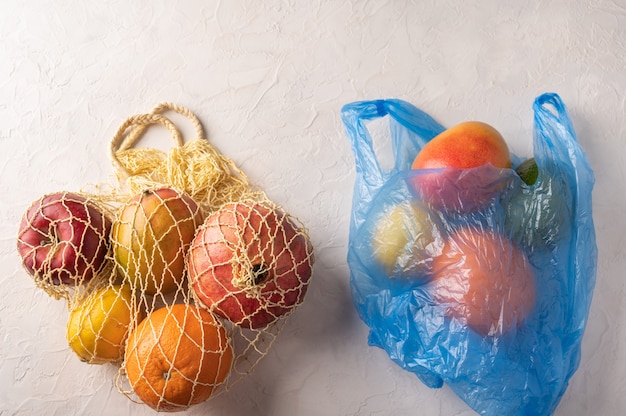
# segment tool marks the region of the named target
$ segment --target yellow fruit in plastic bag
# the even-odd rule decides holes
[[[132,294],[128,285],[105,287],[89,295],[71,311],[67,329],[67,337],[70,347],[78,356],[81,360],[93,364],[102,364],[118,360],[123,357],[125,343],[131,326],[142,319],[142,313],[137,311],[132,302]]]
[[[418,203],[403,203],[392,206],[383,213],[377,222],[372,237],[373,253],[376,260],[383,268],[389,277],[416,278],[423,278],[430,270],[433,257],[439,254],[442,244],[438,227],[433,215]]]

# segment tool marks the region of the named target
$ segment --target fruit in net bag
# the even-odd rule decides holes
[[[442,132],[424,145],[413,161],[412,170],[427,170],[413,178],[412,182],[419,195],[434,206],[453,211],[468,212],[487,204],[506,184],[502,177],[503,170],[511,167],[510,153],[506,142],[498,131],[486,123],[475,121],[461,123]],[[444,168],[442,171],[429,171]]]
[[[505,236],[494,232],[465,226],[448,237],[441,254],[434,259],[433,266],[432,297],[445,308],[446,314],[467,325],[481,335],[497,336],[506,333],[521,324],[531,311],[535,302],[535,279],[534,272],[524,252]]]
[[[210,312],[191,304],[176,304],[158,309],[150,314],[130,334],[126,349],[124,366],[130,385],[137,396],[146,404],[155,410],[169,412],[182,411],[193,405],[206,401],[218,386],[225,382],[231,370],[233,359],[233,351],[230,339],[221,323],[215,319]]]
[[[142,319],[143,315],[133,301],[133,295],[128,285],[112,285],[101,288],[90,294],[84,299],[78,302],[71,310],[67,330],[67,337],[70,347],[78,356],[81,360],[93,364],[102,364],[123,359],[125,343],[132,326],[137,324]]]
[[[189,251],[189,274],[193,291],[198,300],[211,311],[242,327],[255,329],[264,327],[290,312],[303,301],[312,272],[313,250],[308,237],[302,229],[297,227],[285,213],[268,203],[247,202],[227,203],[207,219],[196,235]]]
[[[196,229],[202,222],[202,214],[197,204],[188,196],[169,187],[141,192],[128,201],[121,210],[112,227],[112,236],[114,257],[120,271],[130,283],[132,288],[137,289],[149,295],[166,294],[175,290],[181,285],[185,275],[185,258],[187,250],[195,234]]]
[[[89,281],[104,267],[109,244],[109,235],[111,223],[99,207],[82,196],[68,192],[59,192],[44,196],[31,204],[21,221],[18,233],[17,248],[25,268],[38,282],[51,285],[75,285]]]

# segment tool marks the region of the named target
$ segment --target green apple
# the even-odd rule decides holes
[[[569,202],[571,198],[570,190],[562,177],[544,170],[535,174],[536,178],[529,187],[523,177],[525,184],[521,185],[516,192],[505,205],[506,218],[505,227],[512,237],[526,246],[533,247],[541,243],[551,245],[559,241],[570,225],[569,219],[571,215]],[[536,163],[534,166],[527,166],[527,172],[537,171]]]
[[[437,255],[442,246],[440,231],[435,218],[426,208],[415,202],[405,202],[391,205],[381,214],[376,222],[372,236],[372,245],[374,258],[388,276],[392,278],[422,278],[429,273],[433,257]]]
[[[537,180],[538,176],[538,168],[536,162],[534,158],[531,158],[526,160],[518,166],[515,170],[522,180],[522,181],[528,185],[534,185]]]

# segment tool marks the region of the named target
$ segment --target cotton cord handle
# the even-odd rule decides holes
[[[159,104],[153,109],[151,113],[136,115],[128,118],[119,128],[112,140],[111,145],[111,157],[116,167],[126,173],[128,173],[126,169],[120,161],[118,157],[118,153],[132,148],[141,138],[149,126],[159,124],[165,127],[169,131],[176,146],[182,147],[184,143],[182,135],[174,123],[168,118],[161,113],[168,111],[173,111],[182,115],[189,119],[193,126],[198,139],[204,139],[204,130],[202,125],[196,115],[186,108],[169,102],[164,102]]]
[[[205,139],[204,130],[202,125],[199,120],[195,114],[185,107],[169,102],[164,102],[159,104],[153,109],[152,114],[161,114],[167,111],[173,111],[177,113],[186,117],[192,124],[195,130],[198,139]]]

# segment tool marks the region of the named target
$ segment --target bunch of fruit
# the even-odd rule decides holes
[[[485,123],[472,121],[460,124],[443,132],[427,143],[415,157],[407,182],[413,197],[396,202],[386,202],[369,215],[374,225],[369,232],[374,261],[381,274],[398,282],[413,282],[424,286],[433,301],[442,306],[446,315],[483,336],[497,336],[517,327],[533,311],[536,295],[536,276],[528,256],[539,247],[556,243],[566,232],[568,205],[568,190],[558,176],[552,176],[548,167],[540,172],[534,159],[529,159],[513,170],[508,146],[499,132]]]
[[[212,204],[195,200],[184,190],[162,185],[146,188],[114,206],[80,193],[60,192],[43,196],[30,206],[21,221],[16,245],[25,268],[39,286],[55,297],[67,299],[70,310],[67,331],[68,344],[81,360],[93,364],[116,363],[131,391],[120,390],[129,395],[133,393],[143,402],[158,411],[178,411],[207,400],[218,386],[224,385],[237,364],[254,360],[245,356],[248,350],[262,351],[262,346],[251,347],[250,343],[259,338],[259,332],[275,334],[280,322],[303,301],[312,272],[313,248],[306,232],[295,220],[266,198],[245,198],[224,203],[216,210],[202,209]],[[217,189],[207,195],[229,192]]]

